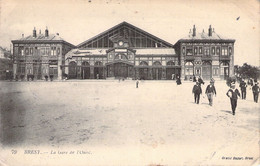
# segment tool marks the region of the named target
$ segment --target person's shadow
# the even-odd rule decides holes
[[[227,113],[232,114],[232,111],[225,110],[221,110],[222,112],[226,112]]]

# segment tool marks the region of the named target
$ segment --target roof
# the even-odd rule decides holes
[[[164,44],[168,47],[173,47],[173,45],[172,44],[153,35],[137,27],[124,21],[124,22],[121,23],[101,33],[83,42],[76,46],[79,47],[80,47],[89,42],[103,36],[104,35],[105,35],[111,31],[113,31],[117,29],[120,29],[122,27],[126,27],[130,29],[134,29],[139,32],[145,34],[143,35],[149,36],[149,37],[159,41],[160,42]]]
[[[142,49],[135,49],[136,51],[136,55],[175,55],[175,50],[172,48],[144,48]]]
[[[92,48],[85,48],[83,49],[73,49],[69,51],[69,52],[65,55],[69,57],[74,56],[78,56],[95,55],[106,55],[107,47],[106,49]],[[136,55],[175,55],[175,50],[172,48],[145,48],[141,49],[133,49],[136,50]]]
[[[93,55],[106,55],[106,50],[108,49],[95,49],[87,48],[85,49],[73,49],[69,51],[66,55],[67,56],[78,56]]]
[[[57,34],[49,34],[46,38],[44,34],[37,34],[36,38],[35,36],[34,38],[33,35],[30,35],[26,37],[22,37],[22,38],[16,40],[12,40],[13,43],[17,43],[17,42],[21,43],[36,42],[64,42],[74,47],[75,47],[74,45],[66,41]]]
[[[198,33],[197,32],[196,36],[193,36],[191,31],[188,36],[185,37],[180,39],[179,41],[178,39],[178,43],[180,41],[192,41],[190,40],[195,41],[226,41],[235,42],[235,40],[233,39],[227,38],[220,35],[213,31],[212,34],[212,36],[209,36],[208,33],[207,33],[203,31],[204,32]]]

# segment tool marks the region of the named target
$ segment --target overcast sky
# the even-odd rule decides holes
[[[6,47],[10,48],[11,40],[19,39],[23,35],[27,36],[32,34],[33,27],[44,32],[47,25],[50,33],[59,33],[61,37],[72,44],[77,45],[82,42],[124,21],[134,25],[170,43],[175,44],[177,40],[188,35],[189,31],[195,23],[198,32],[202,32],[203,28],[207,32],[210,24],[215,28],[215,32],[227,38],[235,39],[235,64],[242,65],[245,61],[250,64],[259,66],[259,57],[260,53],[259,48],[259,1],[255,0],[217,0],[200,0],[196,1],[184,0],[138,0],[104,0],[102,1],[94,0],[5,0],[0,0],[0,45]]]

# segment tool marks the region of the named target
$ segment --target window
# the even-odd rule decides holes
[[[41,55],[45,55],[45,48],[41,48],[40,51],[41,51]]]
[[[32,55],[33,53],[33,48],[30,48],[30,53],[28,54]]]
[[[193,55],[193,52],[191,47],[188,47],[186,50],[186,55]]]
[[[204,55],[209,56],[210,51],[209,47],[205,47],[204,50]]]
[[[182,52],[184,56],[185,54],[185,47],[183,47]]]
[[[217,68],[213,68],[213,75],[218,75],[218,73],[219,69]]]
[[[186,70],[185,76],[186,75],[193,75],[193,66],[192,62],[186,62],[185,66]]]
[[[53,56],[57,55],[56,48],[57,47],[51,47],[51,55]]]
[[[20,47],[20,55],[23,56],[24,56],[24,48],[22,47]]]
[[[29,48],[25,48],[25,55],[29,55]]]
[[[46,48],[46,49],[45,52],[46,50],[46,55],[50,55],[50,48]]]
[[[227,56],[228,54],[228,48],[226,47],[222,47],[222,50],[221,55],[223,56]]]
[[[216,52],[217,55],[220,55],[220,47],[217,47]]]
[[[194,54],[197,55],[197,51],[198,51],[196,46],[194,49]]]
[[[212,55],[215,55],[215,47],[212,47],[211,50]]]
[[[199,54],[202,54],[202,47],[199,47]]]
[[[57,55],[61,54],[60,53],[60,48],[58,46],[57,51]]]
[[[233,48],[229,47],[229,54],[231,57],[232,53],[232,49]]]

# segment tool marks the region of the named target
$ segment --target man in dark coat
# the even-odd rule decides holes
[[[193,75],[193,82],[196,82],[197,80],[195,75]]]
[[[204,82],[200,76],[199,77],[198,79],[199,85],[203,84],[204,86]]]
[[[241,81],[239,86],[241,90],[242,99],[244,99],[245,101],[246,97],[246,91],[247,85],[245,81],[244,80],[243,78],[242,81]]]
[[[176,81],[177,85],[180,85],[181,83],[180,75],[179,77],[178,75]]]
[[[258,87],[258,82],[256,82],[254,86],[252,88],[253,95],[254,99],[254,102],[258,103],[258,97],[260,90],[259,85]]]
[[[231,84],[231,87],[226,94],[230,99],[232,111],[232,114],[235,115],[235,111],[237,106],[237,100],[239,95],[240,98],[240,93],[238,89],[235,88],[235,84],[233,81]]]
[[[200,96],[200,95],[202,92],[201,86],[199,86],[199,82],[197,81],[195,85],[193,87],[192,93],[194,93],[194,95],[195,103],[199,104]]]
[[[213,104],[213,99],[214,93],[216,97],[216,90],[214,85],[214,81],[213,78],[210,82],[210,83],[207,87],[205,93],[207,96],[209,101],[209,105],[212,106]]]

